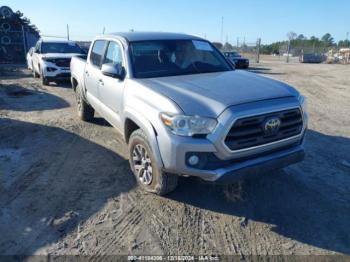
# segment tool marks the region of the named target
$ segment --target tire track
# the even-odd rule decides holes
[[[112,228],[109,234],[113,237],[104,239],[101,247],[94,251],[94,257],[89,260],[91,261],[103,261],[105,258],[105,254],[114,254],[116,249],[121,250],[125,249],[126,251],[128,245],[127,241],[130,240],[130,236],[133,236],[138,229],[139,225],[142,221],[144,216],[144,208],[137,206],[135,201],[130,194],[123,194],[127,200],[127,202],[124,201],[123,205],[127,204],[128,208],[122,212],[122,216],[119,216],[117,220],[112,222],[109,226]]]

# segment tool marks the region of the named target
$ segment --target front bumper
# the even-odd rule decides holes
[[[57,81],[69,80],[71,76],[70,73],[62,73],[58,74],[54,76],[46,76],[47,81],[48,80]]]
[[[164,170],[167,172],[178,173],[187,176],[195,176],[207,181],[219,183],[227,183],[236,181],[244,177],[248,177],[268,172],[289,166],[290,165],[302,161],[304,158],[304,147],[301,140],[300,143],[292,145],[281,150],[273,151],[269,153],[265,153],[249,158],[233,160],[219,160],[215,163],[216,169],[207,168],[209,166],[195,168],[191,168],[186,162],[186,151],[190,150],[195,153],[200,152],[198,155],[205,153],[199,151],[195,152],[195,148],[186,147],[187,149],[180,147],[177,151],[178,156],[176,162],[172,163],[172,168]],[[203,149],[208,149],[207,147],[203,147]],[[207,154],[211,154],[208,151]]]
[[[298,146],[293,148],[292,148],[260,157],[249,160],[229,166],[224,168],[218,169],[214,172],[208,175],[206,180],[210,181],[214,181],[217,183],[228,183],[236,181],[242,178],[252,177],[261,174],[269,172],[286,167],[292,164],[302,161],[304,158],[304,151],[303,146]]]

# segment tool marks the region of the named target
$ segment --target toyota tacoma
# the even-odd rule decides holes
[[[222,183],[230,183],[244,177],[269,172],[303,160],[304,156],[303,141],[308,119],[305,97],[292,87],[286,84],[248,72],[235,70],[220,51],[207,40],[194,36],[184,34],[166,33],[130,32],[99,36],[93,41],[86,59],[73,57],[71,63],[71,83],[76,95],[79,118],[89,122],[94,116],[95,110],[122,134],[129,148],[129,163],[138,183],[147,191],[165,195],[176,188],[178,176],[195,176],[207,181]]]

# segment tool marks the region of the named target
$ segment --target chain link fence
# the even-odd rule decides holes
[[[223,45],[217,44],[219,43],[214,43],[221,51],[226,52],[230,52],[234,51],[239,53],[242,56],[249,59],[252,62],[259,63],[260,59],[260,55],[261,39],[259,38],[255,41],[239,43],[239,41],[238,40],[236,45],[232,45],[231,43],[226,43]]]
[[[39,34],[33,34],[30,30],[27,25],[22,22],[13,12],[10,8],[6,6],[2,6],[0,9],[0,64],[19,63],[25,63],[26,53],[30,47],[34,45],[39,38]]]

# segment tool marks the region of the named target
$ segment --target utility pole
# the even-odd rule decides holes
[[[346,37],[346,41],[348,41],[349,33],[350,32],[347,32]]]
[[[27,49],[27,45],[26,36],[23,24],[21,27],[22,31],[23,42],[24,52],[25,59],[26,59]]]
[[[223,32],[224,22],[224,18],[222,15],[221,28],[221,43],[224,44],[223,41]]]
[[[289,59],[290,49],[290,45],[291,41],[289,38],[287,48],[287,53],[286,62],[289,63]]]
[[[239,37],[237,37],[237,50],[239,46]]]
[[[67,40],[71,39],[70,38],[69,33],[69,25],[67,23]]]
[[[103,27],[102,35],[103,34],[104,36],[105,32],[105,27]]]
[[[261,38],[259,38],[257,39],[256,54],[256,63],[259,63],[260,59],[260,50],[261,42]]]

